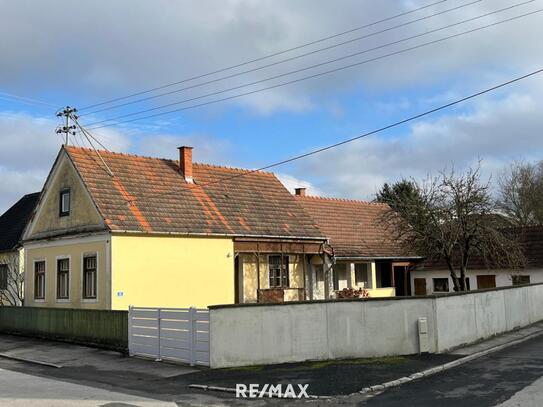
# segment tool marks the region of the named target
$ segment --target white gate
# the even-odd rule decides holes
[[[208,309],[184,308],[162,308],[136,307],[130,306],[129,311],[128,331],[129,352],[130,356],[141,356],[150,358],[188,363],[192,365],[200,365],[209,366],[209,340],[210,334],[209,313]]]

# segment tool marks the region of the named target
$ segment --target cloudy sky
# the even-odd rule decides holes
[[[0,0],[0,213],[25,193],[40,190],[63,140],[55,132],[57,107],[69,105],[81,108],[81,121],[110,150],[173,158],[179,145],[192,144],[196,161],[250,168],[259,167],[361,134],[542,67],[543,12],[480,29],[543,8],[543,0],[381,0],[115,0],[71,1],[63,0]],[[273,169],[289,187],[307,186],[313,194],[370,199],[382,183],[410,176],[417,178],[451,165],[462,169],[482,158],[485,175],[495,174],[511,160],[535,160],[543,158],[542,75],[409,124],[297,162]],[[85,109],[95,104],[208,73],[256,59],[262,60],[132,98]],[[94,123],[121,116],[120,121],[182,108],[174,113],[101,128]],[[307,80],[262,91],[258,90],[338,68],[342,69]],[[269,58],[262,57],[332,36],[328,39]],[[122,103],[153,96],[147,100],[118,107]],[[440,39],[468,31],[473,32],[446,40]],[[70,143],[85,143],[77,136]],[[114,119],[101,124],[116,124]]]

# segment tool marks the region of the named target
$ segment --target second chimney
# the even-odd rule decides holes
[[[179,151],[179,158],[180,168],[179,168],[181,175],[183,175],[187,183],[193,183],[192,153],[193,147],[187,146],[178,147]]]
[[[306,188],[296,188],[295,190],[295,194],[296,196],[300,196],[302,197],[306,196]]]

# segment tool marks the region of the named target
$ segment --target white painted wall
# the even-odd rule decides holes
[[[487,291],[437,296],[341,301],[330,301],[269,305],[247,305],[210,307],[211,330],[210,355],[211,367],[217,368],[224,367],[330,359],[352,358],[415,354],[419,351],[417,328],[418,317],[428,318],[429,352],[442,352],[451,348],[543,320],[543,284],[537,285],[511,287]]]
[[[211,366],[216,368],[221,367],[278,363],[311,360],[381,356],[392,354],[412,354],[418,352],[417,317],[427,317],[430,324],[434,325],[433,316],[432,298],[408,298],[401,300],[392,300],[319,302],[304,304],[266,305],[214,308],[210,309],[211,327]],[[431,341],[435,352],[435,339]]]
[[[511,272],[506,270],[484,270],[468,270],[466,275],[470,280],[470,287],[472,291],[478,289],[477,284],[477,275],[496,275],[496,287],[506,287],[512,285]],[[412,292],[414,296],[414,278],[422,278],[426,279],[427,294],[434,294],[433,278],[447,278],[449,282],[449,292],[453,292],[453,288],[454,286],[448,270],[416,270],[411,273],[411,282]],[[538,283],[543,283],[543,269],[530,269],[514,274],[529,275],[531,284]]]

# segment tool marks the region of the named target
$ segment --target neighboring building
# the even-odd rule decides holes
[[[24,294],[22,280],[22,276],[24,265],[24,252],[20,244],[20,240],[24,229],[34,209],[39,197],[39,193],[32,193],[24,196],[0,217],[0,305],[21,305],[21,300]]]
[[[273,174],[192,163],[192,148],[180,147],[180,161],[129,155],[63,146],[47,179],[34,215],[24,234],[25,262],[25,305],[34,306],[112,309],[127,309],[129,305],[171,307],[206,306],[214,304],[313,299],[312,284],[319,264],[327,264],[326,238],[294,198]]]
[[[333,266],[333,287],[327,287],[323,280],[327,270],[319,270],[316,284],[319,288],[319,293],[322,299],[329,290],[340,290],[344,288],[363,288],[368,289],[370,297],[399,296],[411,295],[412,291],[411,280],[411,269],[422,258],[405,253],[405,248],[397,241],[389,239],[390,231],[386,230],[382,217],[389,208],[384,204],[352,200],[315,197],[306,195],[305,188],[297,188],[295,196],[298,201],[315,221],[322,233],[329,238],[329,242],[333,250],[335,262]]]
[[[508,286],[520,284],[539,283],[543,282],[543,226],[534,226],[515,230],[526,260],[526,267],[522,270],[507,270],[485,265],[481,258],[475,257],[470,260],[469,267],[466,273],[466,287],[471,290]],[[442,262],[422,263],[417,269],[411,273],[412,285],[415,289],[413,295],[435,294],[453,291],[454,285],[447,266]]]

